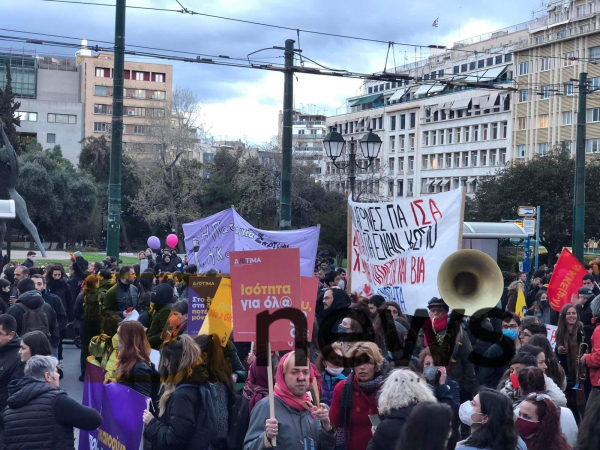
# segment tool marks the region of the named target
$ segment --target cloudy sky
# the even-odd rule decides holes
[[[304,0],[300,1],[262,0],[179,0],[187,9],[202,13],[289,27],[412,44],[451,45],[455,41],[530,20],[533,12],[540,10],[541,0],[504,0],[500,9],[498,2],[465,0],[373,0],[368,2],[353,0]],[[254,143],[266,141],[277,133],[277,117],[283,101],[283,74],[249,69],[174,62],[174,84],[193,90],[203,105],[205,126],[216,139],[242,139]],[[296,32],[195,15],[127,8],[126,43],[190,53],[220,55],[241,58],[259,49],[283,45],[286,39],[297,39]],[[74,42],[66,37],[113,41],[115,8],[110,7],[51,2],[40,0],[2,0],[2,28],[0,36],[24,36],[14,31],[45,33],[65,36],[54,40]],[[326,66],[364,73],[382,71],[385,61],[388,45],[305,33],[300,32],[300,45],[304,55]],[[329,115],[343,112],[344,98],[357,94],[361,81],[303,74],[294,79],[295,107],[306,112],[324,112]],[[127,5],[172,9],[181,9],[176,0],[127,0]],[[395,56],[390,53],[389,67],[395,57],[397,66],[415,60],[415,48],[408,46],[395,46]],[[269,50],[253,55],[257,60],[283,65],[283,51]],[[44,54],[73,55],[74,51],[67,48],[26,45]],[[0,48],[23,48],[23,44],[8,43],[0,37]],[[96,3],[115,4],[115,0],[82,0]],[[439,15],[439,28],[433,28],[432,24]],[[417,58],[427,55],[417,50]]]

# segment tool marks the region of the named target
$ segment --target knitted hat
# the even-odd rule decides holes
[[[166,283],[158,285],[155,289],[155,293],[156,297],[155,302],[156,304],[165,305],[173,302],[173,287]]]
[[[591,311],[594,316],[596,317],[600,317],[600,295],[595,297],[590,306]]]
[[[82,257],[82,253],[80,251],[76,251],[75,253],[74,251],[74,256],[77,257]]]

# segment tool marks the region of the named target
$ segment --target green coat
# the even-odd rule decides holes
[[[118,334],[115,334],[112,338],[113,349],[109,352],[106,348],[105,342],[99,342],[99,336],[95,336],[91,341],[89,347],[89,353],[96,358],[92,363],[101,367],[107,371],[105,378],[110,378],[117,379],[117,354],[116,350],[118,347]]]
[[[154,311],[148,313],[148,322],[150,324],[147,330],[147,337],[151,347],[153,349],[159,350],[162,346],[163,342],[162,335],[163,331],[168,323],[168,319],[170,315],[172,307],[172,303],[165,305],[160,305],[154,304]]]

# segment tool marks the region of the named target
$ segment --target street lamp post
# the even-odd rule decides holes
[[[349,168],[349,178],[351,194],[354,200],[356,172],[356,168],[362,169],[356,162],[356,154],[354,137],[350,139],[349,159],[348,163],[344,165],[337,165],[336,160],[342,156],[346,146],[346,142],[341,134],[335,130],[328,133],[323,141],[324,148],[327,156],[331,159],[334,166],[341,169]],[[369,130],[359,142],[363,156],[368,160],[368,164],[364,169],[370,167],[379,154],[382,142],[378,135]]]

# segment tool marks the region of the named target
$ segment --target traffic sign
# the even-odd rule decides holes
[[[537,208],[533,206],[520,206],[518,209],[518,215],[522,217],[535,216],[536,216]]]
[[[536,227],[536,219],[532,219],[526,218],[522,221],[523,225],[522,226],[525,231],[529,236],[533,236],[535,235]]]

